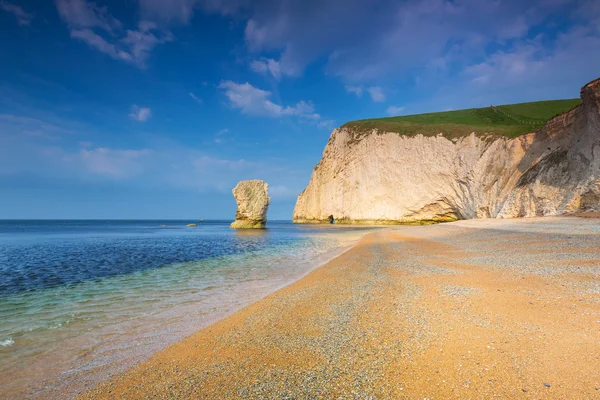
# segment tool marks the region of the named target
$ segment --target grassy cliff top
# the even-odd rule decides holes
[[[434,113],[360,120],[346,123],[343,127],[357,130],[363,132],[377,129],[381,131],[394,132],[406,135],[422,134],[426,136],[432,136],[442,133],[448,137],[460,137],[474,132],[478,134],[493,134],[511,137],[515,137],[538,130],[550,119],[557,115],[568,111],[581,103],[580,99],[543,101],[460,110]]]

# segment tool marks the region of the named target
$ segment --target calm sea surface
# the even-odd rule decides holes
[[[367,228],[295,225],[288,222],[269,222],[267,230],[237,231],[229,229],[229,221],[206,221],[189,228],[185,225],[196,221],[13,221],[0,221],[0,388],[0,398],[68,398],[129,367],[168,345],[297,279],[339,253],[366,233]]]

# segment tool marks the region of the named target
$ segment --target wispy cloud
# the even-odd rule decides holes
[[[95,3],[84,0],[56,0],[55,3],[60,16],[72,29],[95,28],[99,28],[106,31],[111,32],[122,29],[122,24],[118,20],[109,14],[106,7],[98,7]]]
[[[386,97],[381,87],[373,86],[366,89],[371,97],[372,101],[377,102],[381,102],[385,101]]]
[[[153,49],[158,45],[174,40],[172,32],[158,29],[155,23],[147,21],[142,21],[138,24],[137,29],[123,29],[123,24],[109,13],[107,7],[99,7],[95,3],[84,0],[56,0],[56,6],[63,21],[68,25],[71,37],[83,41],[91,47],[110,56],[115,59],[127,62],[143,68]]]
[[[245,0],[138,0],[141,14],[143,18],[155,20],[162,24],[173,24],[185,25],[189,24],[192,20],[196,10],[200,10],[210,14],[218,13],[222,15],[230,15],[240,8],[251,4],[251,1]]]
[[[363,92],[363,88],[359,86],[345,86],[346,92],[349,93],[355,94],[357,97],[361,97]]]
[[[229,131],[229,129],[225,128],[218,131],[215,136],[214,142],[218,144],[220,144],[224,142],[225,140],[223,136],[227,134]]]
[[[139,122],[144,122],[150,119],[152,115],[151,109],[146,107],[140,107],[137,105],[133,105],[129,114],[129,117]]]
[[[231,106],[240,110],[245,114],[272,117],[295,116],[304,118],[317,120],[321,118],[320,115],[314,112],[314,106],[310,103],[302,101],[293,106],[283,106],[275,103],[270,100],[271,92],[259,89],[248,83],[240,84],[230,81],[223,81],[219,86],[220,89],[224,90],[225,96],[229,99]]]
[[[322,120],[317,123],[317,127],[324,129],[330,130],[334,129],[335,125],[335,121],[331,120]]]
[[[142,172],[144,159],[154,152],[148,149],[136,150],[127,150],[104,148],[96,148],[94,149],[81,149],[70,161],[80,162],[83,167],[88,171],[94,174],[115,178],[126,178],[134,176]]]
[[[78,29],[76,30],[71,30],[70,34],[72,38],[78,39],[83,41],[93,48],[106,54],[115,59],[121,60],[129,62],[133,62],[133,58],[132,54],[107,41],[101,36],[88,29]]]
[[[64,134],[72,134],[73,130],[67,128],[51,122],[36,118],[27,116],[10,114],[0,114],[0,136],[5,135],[13,135],[52,138],[56,138]]]
[[[125,36],[119,41],[128,51],[132,55],[132,60],[136,65],[144,67],[145,63],[153,49],[158,45],[166,43],[174,40],[174,37],[170,31],[155,32],[153,33],[149,30],[157,29],[151,25],[140,23],[140,28],[137,30],[127,30]]]
[[[34,15],[25,11],[22,7],[19,6],[6,1],[0,1],[0,6],[3,10],[12,14],[15,16],[19,25],[29,26],[32,22],[34,18]]]
[[[231,160],[225,159],[221,159],[210,156],[201,156],[195,159],[191,162],[196,168],[204,172],[210,173],[211,170],[216,166],[231,170],[242,169],[254,166],[256,164],[243,159]]]
[[[386,112],[390,115],[399,115],[404,111],[405,107],[403,106],[391,106],[387,108]]]
[[[191,19],[194,13],[194,9],[198,1],[194,0],[171,0],[167,1],[163,0],[139,0],[140,9],[142,14],[145,18],[151,18],[160,20],[165,23],[172,22],[177,22],[183,24],[187,24]]]
[[[399,1],[379,0],[375,8],[371,2],[359,0],[324,0],[314,3],[294,3],[283,8],[278,0],[262,0],[256,8],[244,2],[236,3],[244,6],[244,15],[248,15],[244,36],[249,51],[255,57],[263,52],[275,57],[281,65],[292,66],[301,71],[312,63],[317,63],[325,55],[329,58],[325,68],[328,74],[341,77],[344,81],[365,84],[390,78],[402,78],[422,68],[431,60],[451,56],[448,61],[453,68],[462,68],[464,61],[481,60],[492,48],[511,47],[512,41],[527,39],[534,32],[548,32],[547,43],[551,47],[557,30],[561,31],[572,24],[588,24],[596,18],[597,0],[533,0],[529,1],[431,0]],[[560,14],[560,24],[555,22]]]
[[[516,41],[509,47],[500,49],[464,68],[455,76],[434,87],[430,84],[431,96],[421,103],[412,102],[410,106],[411,113],[490,106],[488,104],[505,104],[549,99],[572,98],[578,96],[578,88],[589,81],[598,77],[598,65],[600,65],[600,51],[590,51],[590,49],[600,49],[600,25],[591,26],[575,26],[568,30],[557,35],[556,40],[548,47],[548,37],[540,36],[530,39]]]
[[[483,61],[467,67],[463,72],[463,77],[469,80],[473,89],[487,91],[491,88],[496,92],[503,90],[512,90],[535,86],[542,88],[563,85],[575,76],[579,78],[581,84],[597,76],[597,65],[600,65],[600,52],[589,52],[588,49],[600,49],[600,28],[590,26],[574,28],[557,36],[555,44],[549,49],[546,45],[545,38],[541,37],[516,43],[512,49],[495,51]],[[569,62],[569,60],[586,60],[586,62]],[[551,81],[554,85],[546,85]]]
[[[273,76],[275,79],[279,80],[281,77],[281,70],[279,61],[277,61],[271,58],[260,58],[262,59],[253,60],[250,64],[250,68],[255,72],[265,75],[269,74]]]
[[[346,92],[356,95],[357,97],[361,97],[364,92],[367,92],[371,98],[375,102],[381,102],[385,101],[386,97],[382,88],[377,86],[373,86],[364,88],[363,86],[356,86],[346,85],[345,88]]]
[[[203,104],[203,100],[201,99],[192,92],[189,92],[189,95],[193,100],[199,104]]]
[[[261,157],[257,160],[249,159],[241,154],[225,156],[216,151],[200,150],[183,143],[178,143],[170,138],[156,136],[144,137],[142,143],[135,140],[124,147],[113,147],[102,142],[107,138],[109,132],[99,132],[90,126],[66,120],[46,120],[0,113],[0,181],[23,182],[23,185],[52,185],[52,192],[61,187],[96,188],[109,182],[130,192],[160,189],[161,191],[173,189],[205,193],[223,193],[230,200],[231,189],[242,179],[265,179],[273,188],[284,185],[291,189],[290,183],[305,177],[305,171],[301,171],[280,160]],[[281,187],[273,190],[284,198],[292,197],[292,192],[298,193],[302,188],[292,190]],[[226,127],[214,133],[213,137],[231,140],[228,136],[230,132]],[[36,134],[24,134],[23,129],[35,128]],[[54,137],[45,136],[46,132],[57,132]]]

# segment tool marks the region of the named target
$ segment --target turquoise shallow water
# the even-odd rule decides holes
[[[335,255],[367,232],[363,227],[300,226],[285,222],[269,222],[269,229],[262,231],[232,231],[226,221],[211,221],[200,223],[194,228],[185,227],[190,221],[0,221],[0,384],[3,398],[69,398],[102,380],[129,367],[168,345],[297,279]]]

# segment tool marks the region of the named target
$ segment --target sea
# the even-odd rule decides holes
[[[295,281],[341,253],[372,228],[326,225],[298,225],[283,221],[269,221],[266,230],[233,230],[229,228],[230,221],[158,220],[0,220],[0,399],[61,399],[75,397],[102,381],[123,371],[169,345]]]

